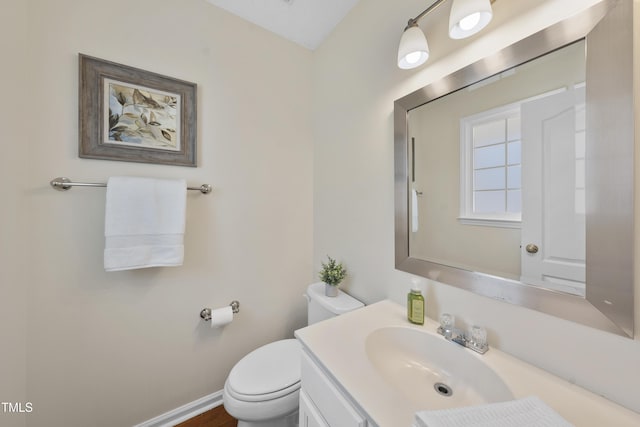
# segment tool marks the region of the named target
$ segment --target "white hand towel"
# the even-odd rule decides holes
[[[412,213],[411,224],[412,228],[412,232],[418,232],[419,226],[419,222],[418,199],[418,195],[417,191],[414,187],[411,191],[412,195],[411,207]]]
[[[543,427],[572,427],[572,425],[564,419],[540,399],[532,396],[527,398],[505,402],[483,405],[431,411],[420,411],[415,415],[416,426],[423,427]]]
[[[182,266],[184,255],[184,238],[186,211],[186,180],[175,180],[129,177],[112,177],[108,180],[106,195],[104,267],[106,271],[114,271],[163,266]]]

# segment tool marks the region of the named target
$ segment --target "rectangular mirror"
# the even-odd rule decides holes
[[[633,192],[632,1],[605,1],[574,17],[546,29],[494,55],[400,99],[395,102],[396,268],[401,270],[619,334],[633,337]]]

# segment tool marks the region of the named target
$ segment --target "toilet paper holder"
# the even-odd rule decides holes
[[[205,321],[210,321],[212,317],[211,315],[212,313],[212,309],[210,308],[203,308],[200,313],[200,317]],[[233,300],[229,305],[232,309],[233,313],[235,314],[239,313],[239,308],[240,304],[237,300]]]

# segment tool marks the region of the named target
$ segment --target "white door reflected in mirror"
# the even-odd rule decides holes
[[[585,255],[586,251],[585,196],[585,87],[580,86],[523,104],[521,109],[522,119],[522,183],[523,191],[522,233],[521,282],[583,296],[585,295]],[[535,242],[538,250],[534,252],[527,250],[528,242]]]

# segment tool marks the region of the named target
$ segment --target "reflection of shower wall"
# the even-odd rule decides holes
[[[419,231],[410,233],[410,256],[467,269],[519,280],[520,276],[520,229],[513,229],[461,224],[457,219],[460,213],[460,118],[504,105],[542,93],[584,81],[584,43],[578,43],[541,59],[540,61],[524,65],[515,72],[489,85],[479,86],[471,90],[462,90],[411,111],[409,115],[409,137],[415,137],[415,189],[423,194],[418,197]]]

